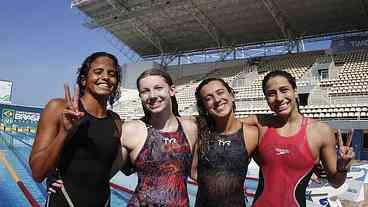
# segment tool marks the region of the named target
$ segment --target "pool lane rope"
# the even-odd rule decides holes
[[[7,160],[2,152],[0,152],[0,160],[4,165],[7,170],[20,189],[27,200],[28,200],[32,207],[41,207],[33,197],[24,184],[17,175],[15,171],[11,165]]]

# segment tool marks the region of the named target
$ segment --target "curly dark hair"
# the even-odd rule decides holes
[[[91,64],[98,58],[101,57],[106,57],[110,58],[113,62],[114,67],[116,68],[117,74],[117,84],[113,91],[112,95],[109,98],[109,104],[112,106],[114,102],[118,100],[120,97],[121,74],[121,68],[118,62],[118,59],[113,55],[109,53],[105,52],[95,52],[86,58],[83,62],[77,73],[77,81],[76,81],[80,89],[80,95],[83,96],[85,92],[85,86],[83,86],[82,82],[84,78],[86,78],[90,69]]]

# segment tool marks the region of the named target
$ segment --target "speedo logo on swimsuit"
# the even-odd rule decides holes
[[[230,146],[231,145],[231,141],[230,140],[224,141],[226,140],[220,140],[222,139],[218,140],[216,141],[218,141],[218,145],[221,146]]]
[[[163,140],[165,143],[166,144],[172,144],[176,143],[176,139],[174,138],[163,138]]]
[[[289,154],[290,153],[289,149],[275,148],[276,155],[282,155]]]

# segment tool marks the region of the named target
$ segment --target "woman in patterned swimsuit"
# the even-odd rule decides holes
[[[197,134],[195,121],[188,119],[184,119],[179,117],[177,104],[175,96],[175,88],[169,75],[163,71],[154,69],[143,72],[137,79],[137,86],[142,103],[145,115],[141,120],[134,120],[124,123],[122,127],[122,136],[121,138],[123,149],[126,149],[128,157],[123,156],[125,160],[129,158],[135,169],[138,176],[138,183],[135,192],[127,205],[131,207],[140,206],[165,206],[169,207],[174,206],[184,207],[189,206],[189,202],[186,184],[187,177],[191,174],[192,152]]]

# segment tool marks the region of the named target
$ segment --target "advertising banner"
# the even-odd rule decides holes
[[[356,50],[364,49],[368,49],[368,36],[354,36],[350,37],[346,37],[345,39],[332,40],[331,43],[331,49],[333,53],[346,52]]]
[[[36,130],[42,109],[41,108],[31,107],[19,106],[3,104],[0,104],[0,111],[1,115],[0,124],[0,130],[7,131],[19,132],[34,133],[36,132]]]

